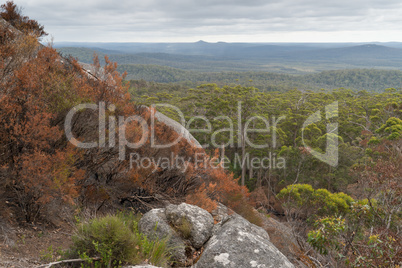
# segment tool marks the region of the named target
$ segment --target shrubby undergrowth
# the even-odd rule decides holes
[[[138,222],[140,217],[136,215],[128,213],[117,213],[119,214],[95,218],[87,222],[79,223],[75,234],[72,238],[73,244],[68,253],[69,257],[77,257],[89,260],[87,264],[91,263],[93,258],[100,258],[96,267],[119,267],[124,264],[137,264],[148,263],[156,266],[167,267],[169,262],[170,256],[168,252],[167,239],[157,240],[150,240],[138,231]]]

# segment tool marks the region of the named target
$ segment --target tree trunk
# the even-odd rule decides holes
[[[242,168],[241,185],[244,186],[245,186],[246,167],[246,158],[245,141],[245,137],[244,128],[245,127],[241,126],[241,137],[242,161]]]

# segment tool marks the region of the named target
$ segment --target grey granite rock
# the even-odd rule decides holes
[[[246,267],[267,268],[293,268],[294,266],[289,261],[269,240],[268,234],[261,228],[250,223],[239,215],[233,214],[222,226],[210,239],[205,246],[203,253],[198,261],[192,268],[221,268],[225,267],[230,268]]]
[[[201,248],[204,244],[212,235],[212,230],[214,226],[214,220],[210,213],[205,210],[193,205],[183,203],[179,205],[168,205],[166,208],[166,216],[167,220],[175,226],[179,226],[185,220],[191,225],[191,229],[189,239],[193,247],[197,249]]]

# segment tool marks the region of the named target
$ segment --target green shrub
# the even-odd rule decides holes
[[[79,224],[77,232],[72,238],[73,242],[73,246],[72,251],[80,255],[85,253],[88,256],[101,257],[102,261],[113,264],[119,261],[126,263],[132,262],[135,255],[136,240],[134,235],[127,225],[117,216],[108,216],[101,218],[96,218],[87,223]]]
[[[327,216],[346,215],[350,210],[350,208],[354,201],[353,198],[348,195],[341,192],[339,193],[332,193],[325,189],[318,189],[314,190],[311,185],[305,184],[293,184],[295,185],[290,185],[280,191],[277,197],[283,202],[283,206],[289,210],[297,211],[302,215],[309,217],[314,215],[323,216]]]
[[[330,216],[317,219],[314,224],[314,228],[308,232],[308,237],[307,242],[321,254],[329,254],[340,263],[345,263],[340,267],[381,267],[399,267],[398,264],[402,261],[400,245],[400,236],[390,229],[386,229],[382,221],[376,221],[376,217],[383,217],[381,214],[381,204],[374,199],[370,200],[364,199],[352,203],[347,214],[343,217],[336,217]]]
[[[314,225],[317,229],[309,232],[307,242],[320,252],[319,253],[324,255],[328,254],[330,249],[340,250],[341,244],[339,240],[335,239],[341,233],[345,230],[345,220],[340,217],[326,217],[316,221]]]
[[[90,260],[93,257],[100,257],[101,260],[97,267],[118,267],[122,264],[134,264],[148,263],[159,266],[166,267],[170,258],[167,247],[167,240],[161,240],[151,241],[144,235],[138,232],[138,223],[139,217],[132,214],[117,214],[93,219],[86,223],[79,224],[76,233],[72,238],[73,244],[70,250],[70,256],[79,257]]]
[[[311,200],[314,190],[312,186],[308,184],[295,184],[287,186],[280,191],[277,197],[286,202],[288,200],[292,200],[291,204],[299,206],[305,205],[309,205],[309,203]]]

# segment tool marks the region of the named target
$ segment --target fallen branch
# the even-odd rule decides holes
[[[321,264],[321,262],[317,259],[313,257],[310,255],[306,255],[311,261],[317,265],[317,267],[326,267],[325,265]]]
[[[39,266],[36,268],[49,268],[55,265],[62,264],[71,263],[84,262],[89,261],[86,259],[72,259],[68,260],[64,260],[50,263]],[[96,257],[92,258],[90,258],[91,260],[96,261],[100,260],[102,258]]]

